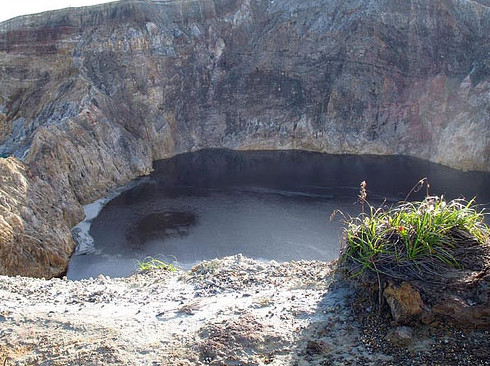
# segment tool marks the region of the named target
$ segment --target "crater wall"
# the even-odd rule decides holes
[[[63,273],[74,246],[69,229],[83,217],[82,205],[99,198],[113,188],[149,172],[153,161],[184,152],[213,147],[237,149],[301,149],[332,153],[411,155],[464,170],[490,171],[490,6],[486,0],[213,0],[170,1],[130,0],[83,8],[69,9],[16,18],[0,24],[0,157],[2,176],[0,183],[0,273],[51,277]]]

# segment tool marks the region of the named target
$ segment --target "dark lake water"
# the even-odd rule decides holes
[[[94,240],[95,250],[91,254],[73,256],[67,275],[73,280],[102,274],[112,276],[128,276],[137,269],[137,261],[153,255],[187,268],[199,261],[241,253],[252,258],[281,261],[296,260],[331,260],[338,257],[342,227],[341,216],[329,221],[333,210],[340,210],[346,214],[357,215],[360,211],[360,205],[356,203],[360,181],[367,181],[368,199],[372,204],[379,204],[385,200],[392,202],[403,200],[421,178],[428,177],[430,184],[430,194],[444,195],[448,198],[477,196],[478,203],[487,204],[490,200],[490,175],[476,172],[463,172],[417,159],[406,157],[331,155],[300,151],[259,151],[241,152],[226,150],[206,150],[198,152],[183,154],[170,159],[155,162],[153,173],[108,202],[91,224],[90,233]],[[422,199],[426,193],[425,187],[421,192],[411,194],[410,199]]]

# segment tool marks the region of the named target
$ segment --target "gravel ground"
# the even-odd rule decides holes
[[[136,274],[127,278],[99,278],[79,281],[0,277],[0,365],[312,365],[489,365],[489,332],[477,331],[466,333],[445,328],[430,329],[424,331],[394,327],[376,317],[361,317],[353,304],[355,291],[335,270],[335,263],[315,262],[263,263],[239,256],[203,262],[188,272],[180,271],[172,273],[157,270]],[[365,314],[371,314],[367,305]]]

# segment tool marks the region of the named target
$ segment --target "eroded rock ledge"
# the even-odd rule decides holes
[[[59,275],[65,271],[73,246],[70,230],[71,225],[83,217],[83,211],[76,210],[79,206],[75,202],[65,201],[67,197],[46,182],[31,174],[30,169],[14,158],[0,159],[0,272],[9,275],[32,275],[49,278]]]
[[[81,205],[99,198],[109,190],[151,170],[152,161],[183,152],[212,147],[239,149],[302,149],[333,153],[407,154],[462,169],[489,170],[490,106],[490,9],[487,1],[445,0],[386,1],[288,0],[198,0],[189,2],[134,0],[116,2],[89,8],[70,9],[17,18],[0,24],[0,72],[2,80],[0,99],[0,156],[14,156],[7,160],[0,158],[2,177],[1,223],[0,273],[51,277],[62,273],[74,246],[68,229],[81,217]]]

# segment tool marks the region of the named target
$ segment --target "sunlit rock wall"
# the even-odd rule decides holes
[[[63,251],[61,257],[69,258],[74,245],[68,230],[82,215],[80,205],[97,199],[107,191],[151,170],[152,161],[183,152],[212,147],[239,149],[303,149],[333,153],[411,155],[461,169],[490,171],[490,3],[485,0],[257,0],[139,1],[133,0],[17,18],[0,24],[0,155],[20,159],[5,165],[5,169],[28,169],[30,176],[24,175],[29,192],[20,206],[31,207],[39,183],[51,188],[50,205],[64,213],[60,230],[39,231],[36,238],[45,240],[46,253]],[[15,255],[20,258],[36,243],[12,239],[7,243],[0,235],[0,273],[16,272],[5,258]],[[0,202],[3,215],[15,214],[27,229],[35,219],[51,228],[51,220],[39,212],[17,213]],[[24,267],[20,273],[38,276],[48,273],[38,269],[43,265],[33,265],[30,273]],[[8,181],[1,180],[1,190],[9,192]],[[0,222],[0,232],[7,230],[5,219]]]

